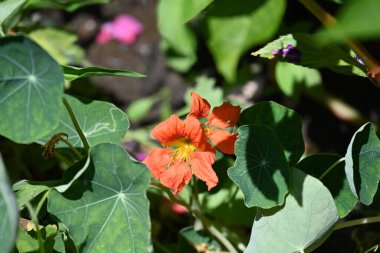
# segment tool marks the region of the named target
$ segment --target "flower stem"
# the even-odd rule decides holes
[[[368,51],[359,43],[347,38],[346,41],[347,45],[351,48],[360,59],[364,62],[368,69],[368,73],[367,74],[371,79],[377,87],[380,87],[380,66]],[[333,27],[336,23],[336,19],[329,13],[324,9],[314,0],[299,0],[299,2],[303,4],[321,23],[327,27]]]
[[[28,202],[26,202],[25,205],[28,210],[28,211],[35,226],[37,236],[37,240],[39,248],[39,252],[41,253],[45,253],[45,250],[41,233],[39,226],[38,219],[37,215],[31,204]]]
[[[358,219],[344,222],[337,223],[334,228],[334,230],[344,229],[345,228],[359,225],[363,225],[372,223],[376,223],[380,222],[380,216],[374,216],[376,217],[371,217]]]
[[[86,138],[83,132],[80,127],[78,122],[73,111],[71,107],[65,98],[63,96],[63,102],[68,112],[76,130],[83,144],[84,148],[88,154],[89,148],[90,147]]]
[[[61,141],[63,141],[73,152],[77,157],[80,161],[83,157],[79,151],[68,141],[64,139],[61,139]]]

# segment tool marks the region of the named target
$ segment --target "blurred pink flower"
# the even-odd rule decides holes
[[[112,39],[116,40],[123,44],[131,45],[134,44],[138,36],[143,30],[143,26],[138,20],[133,17],[129,15],[124,14],[116,17],[113,22],[109,22],[105,23],[101,26],[101,29],[96,38],[96,41],[101,44],[105,44]]]

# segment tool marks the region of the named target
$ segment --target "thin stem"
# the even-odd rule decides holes
[[[90,147],[84,134],[81,129],[73,111],[71,107],[65,98],[63,96],[63,102],[68,112],[76,130],[83,144],[84,148],[88,154],[89,147]]]
[[[79,151],[68,141],[62,138],[61,141],[63,141],[73,152],[77,157],[80,161],[83,157]]]
[[[322,180],[332,169],[336,167],[336,165],[345,160],[343,159],[345,158],[342,158],[340,159],[330,166],[319,178],[319,180]]]
[[[150,184],[152,186],[154,186],[160,189],[166,193],[167,193],[168,196],[170,200],[176,203],[184,206],[187,210],[191,211],[191,208],[189,204],[185,202],[182,198],[174,196],[172,192],[167,188],[161,184],[157,182],[151,181]]]
[[[35,224],[37,236],[39,249],[40,253],[45,253],[45,251],[43,243],[42,236],[40,230],[37,216],[34,209],[33,209],[32,205],[28,202],[26,202],[25,205],[26,206],[28,210],[30,215],[31,215],[32,222]]]
[[[374,216],[376,217],[371,217],[359,219],[343,222],[336,224],[334,230],[337,230],[345,228],[359,225],[363,225],[372,223],[376,223],[380,222],[380,216]]]
[[[35,210],[35,214],[37,218],[38,216],[43,204],[45,201],[48,195],[50,190],[47,190],[42,197],[39,202]]]
[[[369,72],[368,73],[369,77],[372,79],[376,86],[380,87],[380,66],[368,51],[359,43],[347,38],[346,43],[365,64],[368,68]],[[336,19],[329,13],[324,9],[314,0],[299,0],[319,21],[327,27],[333,27],[336,23]]]

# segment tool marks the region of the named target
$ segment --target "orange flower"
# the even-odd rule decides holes
[[[154,177],[160,180],[163,185],[173,190],[175,194],[179,193],[191,179],[193,174],[206,183],[209,190],[218,184],[218,179],[211,165],[215,162],[215,149],[209,144],[198,119],[192,116],[188,116],[183,122],[177,115],[172,115],[166,120],[155,127],[152,131],[152,135],[162,144],[163,148],[153,148],[148,154],[144,161]]]
[[[214,108],[210,115],[210,104],[204,99],[194,92],[191,93],[192,99],[192,104],[190,107],[190,115],[194,116],[201,120],[203,129],[206,135],[209,139],[218,149],[224,153],[229,154],[234,154],[234,145],[238,134],[233,134],[226,130],[234,127],[239,117],[240,113],[240,106],[234,106],[227,102],[225,102],[220,106]]]

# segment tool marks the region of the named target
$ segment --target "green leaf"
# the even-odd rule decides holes
[[[32,221],[21,219],[20,223],[23,224],[19,226],[19,231],[16,243],[17,250],[21,253],[26,252],[40,252],[41,250],[38,240],[38,235],[36,230],[36,226]],[[39,229],[41,242],[40,242],[43,246],[45,252],[52,252],[53,247],[55,243],[55,238],[57,234],[57,225],[48,225],[44,227],[40,226]]]
[[[327,188],[318,180],[296,169],[294,173],[293,187],[289,195],[286,199],[286,203],[283,207],[270,210],[264,210],[256,216],[252,229],[251,238],[245,252],[255,253],[280,252],[310,252],[321,244],[327,237],[338,218],[337,211],[332,197]]]
[[[310,175],[320,179],[324,185],[328,188],[334,199],[340,218],[345,217],[355,206],[357,202],[357,198],[353,194],[350,189],[344,170],[345,164],[344,160],[340,160],[340,156],[331,154],[316,154],[307,157],[300,161],[296,166],[297,168]]]
[[[47,8],[56,9],[54,8],[62,9],[67,11],[72,12],[78,9],[89,5],[110,3],[109,2],[112,0],[28,0],[28,7],[38,9],[43,8]]]
[[[127,110],[127,114],[130,120],[133,121],[139,121],[147,117],[147,116],[150,112],[154,104],[155,104],[159,101],[160,97],[156,95],[152,95],[152,96],[141,98],[131,102],[128,106]]]
[[[263,208],[270,208],[284,204],[285,195],[288,193],[289,175],[289,168],[283,152],[281,144],[274,131],[270,128],[263,125],[250,125],[248,126],[243,126],[238,129],[239,136],[235,144],[235,153],[237,158],[233,167],[228,170],[228,175],[240,188],[244,194],[245,198],[245,203],[247,207],[257,206]]]
[[[207,100],[211,106],[211,108],[218,106],[220,106],[223,102],[223,90],[219,87],[215,86],[216,80],[212,78],[205,76],[201,76],[196,78],[196,80],[195,87],[189,88],[187,89],[184,100],[185,100],[187,107],[189,107],[192,103],[191,95],[190,94],[192,91],[198,94],[203,98]]]
[[[196,252],[220,252],[221,250],[220,244],[214,239],[209,236],[208,234],[203,231],[197,231],[192,227],[188,227],[181,229],[180,234],[180,235],[198,251]],[[184,247],[181,243],[180,245],[180,252],[186,252],[186,248],[181,248],[181,246]]]
[[[60,67],[42,48],[26,37],[22,36],[0,38],[0,68],[2,69],[0,73],[0,94],[2,95],[0,99],[0,117],[2,121],[0,125],[0,134],[18,143],[30,143],[37,140],[48,133],[57,126],[59,119],[61,115],[63,87],[64,83],[62,71]]]
[[[361,0],[359,1],[348,1],[347,4],[343,5],[337,16],[337,22],[334,26],[324,29],[320,35],[319,33],[319,38],[324,42],[345,42],[348,37],[352,39],[362,40],[367,39],[373,39],[380,38],[380,1],[376,0]]]
[[[272,37],[277,30],[281,22],[286,6],[286,0],[269,0],[265,1],[257,0],[248,1],[244,0],[236,0],[232,3],[228,0],[219,0],[214,2],[213,6],[207,14],[206,20],[207,32],[207,43],[216,63],[218,70],[229,83],[233,82],[236,77],[236,70],[241,56],[250,48],[266,41]]]
[[[377,191],[380,178],[380,171],[378,167],[380,160],[380,142],[376,134],[375,128],[371,123],[367,123],[358,129],[352,138],[347,150],[345,157],[346,164],[345,169],[346,174],[349,184],[351,190],[359,199],[363,204],[368,205],[372,204],[373,198]]]
[[[1,2],[0,3],[0,35],[2,31],[3,33],[4,23],[5,23],[15,15],[23,6],[26,2],[26,0],[6,0]]]
[[[17,201],[18,206],[18,210],[20,210],[24,209],[26,203],[31,201],[36,197],[42,193],[50,189],[50,188],[51,187],[46,184],[39,183],[27,181],[28,180],[21,180],[13,185],[13,190],[15,193]]]
[[[302,133],[302,121],[300,116],[295,111],[273,102],[260,102],[242,111],[238,124],[240,125],[259,124],[265,125],[271,128],[277,134],[285,153],[286,158],[290,166],[295,165],[301,157],[304,152],[304,145]]]
[[[295,100],[298,101],[302,91],[306,89],[314,93],[316,89],[320,94],[323,94],[323,88],[321,87],[322,79],[320,74],[318,70],[313,69],[285,62],[277,62],[275,69],[275,77],[280,89],[286,96],[291,97]]]
[[[188,26],[186,23],[195,16],[212,2],[212,0],[195,0],[191,1],[181,0],[160,0],[158,6],[157,12],[158,18],[158,28],[163,40],[162,47],[166,53],[169,66],[178,71],[185,72],[194,64],[197,58],[196,53],[197,46],[196,37],[192,30]]]
[[[79,78],[83,78],[97,76],[117,76],[134,77],[138,78],[146,76],[133,71],[125,70],[111,69],[96,67],[87,67],[83,68],[68,66],[63,65],[62,67],[64,72],[65,79],[69,81],[71,81],[75,80]]]
[[[80,126],[90,146],[94,146],[99,143],[109,142],[120,143],[121,140],[129,127],[129,121],[125,113],[111,103],[99,101],[92,101],[88,103],[84,103],[73,97],[66,95],[65,97],[72,108]],[[83,147],[83,145],[78,134],[75,129],[67,111],[65,111],[61,117],[59,126],[51,133],[38,142],[41,143],[46,143],[55,133],[63,132],[68,135],[68,141],[75,147]],[[60,142],[56,144],[57,148],[67,147],[64,143]]]
[[[18,220],[18,212],[16,200],[12,192],[11,188],[1,154],[0,152],[0,218],[1,216],[0,223],[1,232],[0,235],[0,243],[2,252],[10,252],[14,245],[16,238],[17,234]]]
[[[253,56],[259,56],[265,58],[274,59],[273,50],[278,50],[283,49],[290,45],[294,46],[300,53],[299,62],[292,62],[295,64],[311,68],[328,68],[333,71],[338,73],[350,75],[357,75],[366,77],[366,70],[364,66],[359,64],[350,54],[339,47],[334,45],[323,45],[319,43],[315,35],[305,34],[288,34],[277,39],[269,43],[265,46],[257,51],[252,53]]]
[[[124,149],[119,145],[108,143],[103,143],[92,148],[90,152],[92,163],[83,176],[74,182],[72,186],[63,195],[54,190],[49,194],[48,211],[66,225],[76,245],[81,248],[83,252],[151,252],[150,234],[149,203],[146,196],[146,191],[151,178],[149,170],[142,164],[132,162]]]
[[[78,40],[77,35],[61,30],[54,28],[44,28],[42,29],[34,30],[28,35],[35,41],[44,49],[60,64],[77,64],[79,65],[84,63],[85,53],[83,49],[79,46],[74,43]]]

